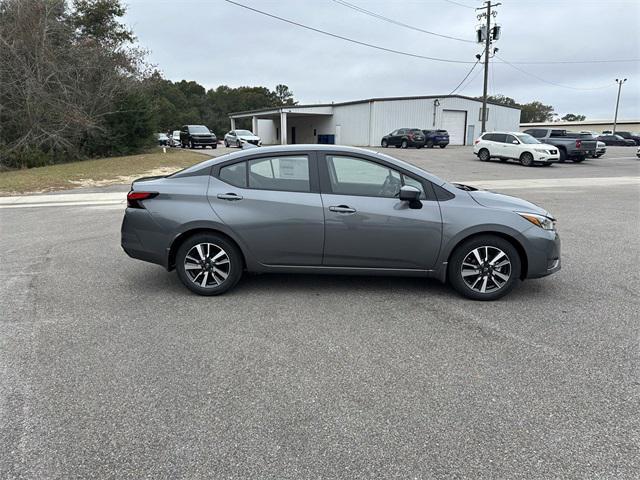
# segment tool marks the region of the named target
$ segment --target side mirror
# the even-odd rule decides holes
[[[405,185],[400,188],[399,199],[402,201],[414,202],[419,200],[421,195],[421,191],[415,187],[409,185]]]
[[[520,142],[518,140],[514,140],[513,139],[512,144],[516,144],[517,146]]]

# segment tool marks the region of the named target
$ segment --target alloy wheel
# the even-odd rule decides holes
[[[499,248],[492,246],[480,246],[470,251],[465,257],[461,266],[461,276],[464,282],[471,290],[481,293],[491,293],[500,289],[509,282],[511,274],[511,262],[507,254]]]
[[[228,277],[231,271],[231,265],[229,257],[226,251],[216,244],[210,243],[201,243],[192,247],[185,257],[184,264],[184,269],[187,276],[193,283],[203,288],[220,286]]]

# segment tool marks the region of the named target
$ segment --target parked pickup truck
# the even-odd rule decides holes
[[[577,163],[584,161],[586,157],[593,155],[597,147],[597,141],[594,139],[576,138],[567,134],[567,130],[546,128],[534,128],[523,131],[539,140],[540,142],[558,147],[560,157],[559,162],[564,162],[569,159]]]

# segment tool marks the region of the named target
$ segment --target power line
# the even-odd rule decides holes
[[[370,11],[344,0],[331,0],[336,3],[369,16],[409,29],[430,35],[453,40],[469,43],[475,43],[475,41],[433,32],[426,30],[407,24],[398,21],[380,14]]]
[[[475,9],[475,7],[467,5],[451,0],[445,0],[446,2],[462,7],[470,9]]]
[[[421,55],[403,51],[388,48],[377,45],[364,42],[329,32],[306,25],[260,10],[248,6],[231,0],[223,0],[226,2],[262,15],[309,30],[328,36],[346,41],[371,48],[410,57],[447,63],[468,64],[472,64],[473,62],[468,61],[439,58]]]
[[[479,63],[481,58],[481,55],[476,62],[473,65],[469,71],[459,84],[449,93],[449,95],[453,95],[461,86],[467,79],[471,74]]]
[[[542,82],[546,83],[563,88],[571,89],[576,90],[596,90],[608,88],[612,88],[612,85],[608,85],[596,87],[575,87],[556,83],[545,79],[537,75],[527,71],[501,58],[496,55],[501,61],[501,63],[506,64],[525,75],[532,77]]]
[[[623,63],[640,62],[640,58],[636,59],[626,59],[604,60],[589,60],[567,61],[514,61],[510,62],[511,64],[530,65],[543,65],[550,64],[548,65],[559,64],[592,64],[615,63]],[[506,61],[502,59],[503,62],[507,63]]]

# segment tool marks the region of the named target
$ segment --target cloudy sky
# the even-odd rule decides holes
[[[224,83],[230,86],[259,85],[272,88],[279,83],[287,84],[301,103],[334,102],[374,97],[449,94],[472,68],[470,64],[446,63],[388,53],[327,36],[276,20],[219,0],[127,0],[128,10],[125,22],[133,28],[141,45],[150,51],[149,59],[171,80],[192,79],[210,89]],[[593,119],[604,119],[613,117],[617,89],[614,78],[628,77],[627,83],[623,85],[619,118],[640,119],[640,62],[572,64],[539,64],[535,62],[590,61],[640,58],[640,0],[502,0],[496,20],[502,27],[502,37],[493,45],[499,48],[498,56],[510,62],[534,62],[516,65],[521,72],[495,58],[490,71],[489,94],[505,94],[521,102],[536,100],[553,105],[557,114],[582,113]],[[435,36],[386,22],[346,7],[333,0],[234,0],[239,3],[325,31],[387,48],[425,56],[473,62],[482,49],[479,45]],[[420,29],[473,41],[477,18],[473,7],[481,4],[470,0],[346,0],[352,4]],[[482,70],[477,67],[457,93],[472,96],[482,95]]]

